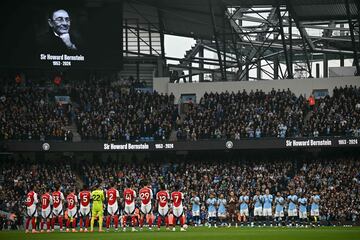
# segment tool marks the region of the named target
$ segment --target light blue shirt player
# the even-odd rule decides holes
[[[216,217],[216,209],[217,199],[213,197],[209,197],[211,198],[207,199],[206,203],[208,206],[208,216],[209,218],[214,217]]]
[[[192,206],[192,216],[200,216],[200,200],[198,196],[194,196],[190,199]]]
[[[319,211],[320,197],[316,192],[311,198],[311,216],[315,216],[318,217],[319,215]]]
[[[226,217],[226,199],[222,196],[217,200],[218,210],[218,217]]]
[[[307,202],[308,202],[307,198],[303,197],[302,197],[298,199],[299,207],[299,217],[302,219],[306,219],[307,217]]]
[[[254,216],[262,216],[262,211],[263,197],[261,196],[259,191],[257,191],[255,196],[253,197],[254,207]]]
[[[275,217],[284,217],[284,208],[285,200],[281,195],[280,197],[280,193],[278,193],[276,198],[275,199]]]
[[[239,197],[240,209],[240,215],[243,215],[248,216],[249,214],[249,203],[248,205],[249,200],[249,196],[246,195],[246,193],[242,193],[244,194]]]
[[[292,193],[287,197],[288,203],[288,216],[291,217],[296,217],[297,215],[297,203],[298,199],[297,194],[296,196],[292,190]]]
[[[273,197],[270,193],[269,195],[269,191],[267,188],[265,191],[265,195],[262,196],[263,200],[263,216],[272,216],[272,207]]]

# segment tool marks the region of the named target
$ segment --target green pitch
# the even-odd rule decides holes
[[[187,232],[180,232],[178,228],[176,232],[162,230],[159,232],[155,230],[151,232],[146,229],[141,232],[129,232],[81,233],[68,233],[62,232],[31,234],[25,234],[24,232],[14,231],[6,231],[0,232],[0,239],[14,240],[23,239],[31,239],[72,240],[78,239],[89,240],[117,240],[121,239],[126,240],[166,240],[173,239],[182,240],[186,239],[195,240],[248,240],[298,240],[309,240],[313,239],[318,240],[325,240],[340,239],[344,240],[351,239],[360,239],[360,227],[345,228],[343,227],[326,227],[305,229],[299,228],[295,229],[281,228],[247,228],[243,229],[239,228],[216,228],[218,229],[201,227],[202,228],[188,228]]]

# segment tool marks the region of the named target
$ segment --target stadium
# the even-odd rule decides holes
[[[2,2],[0,50],[0,239],[7,239],[209,239],[360,239],[360,2],[356,0],[80,0],[34,0],[28,1],[6,0]]]

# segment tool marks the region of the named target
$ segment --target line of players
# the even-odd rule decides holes
[[[306,227],[310,225],[309,216],[312,218],[311,226],[319,226],[319,211],[320,197],[316,189],[308,199],[304,193],[298,197],[292,189],[289,195],[285,198],[278,191],[275,197],[269,193],[269,189],[265,189],[265,194],[261,195],[259,190],[252,198],[244,190],[238,198],[231,190],[227,201],[221,193],[217,199],[214,192],[210,193],[210,197],[206,200],[205,204],[207,208],[208,222],[209,227],[213,226],[217,227],[218,220],[221,226],[230,226],[235,223],[236,228],[239,221],[242,226],[286,226],[304,226]],[[194,191],[190,200],[192,204],[192,213],[193,221],[196,225],[200,224],[200,203],[199,198]],[[252,209],[252,221],[249,221],[249,213]],[[285,213],[287,213],[287,224],[285,221]],[[224,221],[228,218],[229,222],[227,225]]]
[[[176,222],[180,222],[180,231],[184,231],[185,220],[183,204],[184,195],[180,190],[180,186],[175,186],[175,191],[170,194],[166,189],[164,184],[160,184],[160,190],[156,195],[156,199],[154,199],[152,190],[146,181],[142,181],[143,186],[140,190],[138,199],[136,192],[132,188],[129,183],[123,193],[123,204],[120,204],[120,194],[116,187],[115,182],[109,190],[103,191],[100,187],[100,183],[94,187],[91,193],[86,185],[76,196],[75,190],[67,192],[66,199],[60,189],[60,185],[56,186],[52,194],[48,188],[40,197],[40,204],[38,201],[38,197],[33,185],[27,194],[25,203],[27,216],[25,225],[26,233],[29,232],[30,221],[32,225],[32,232],[36,234],[36,219],[38,215],[37,204],[41,205],[41,216],[40,231],[44,233],[44,227],[46,223],[46,232],[54,231],[54,226],[57,220],[61,231],[63,231],[63,227],[64,207],[66,202],[67,210],[66,232],[69,232],[72,227],[72,232],[76,232],[77,218],[79,218],[79,222],[80,232],[87,232],[90,223],[90,231],[92,232],[94,228],[94,223],[97,219],[99,226],[99,231],[102,232],[104,204],[106,207],[107,214],[106,219],[106,226],[108,231],[112,220],[116,232],[118,230],[120,210],[119,205],[123,206],[122,213],[122,221],[123,231],[126,231],[127,222],[130,218],[130,224],[132,227],[132,231],[137,231],[135,227],[137,219],[141,231],[146,221],[151,231],[154,218],[153,213],[153,206],[156,206],[158,214],[157,226],[159,231],[163,221],[168,229],[171,225],[174,232]],[[139,199],[141,204],[140,209],[140,217],[136,218],[135,214],[136,206],[136,201]]]

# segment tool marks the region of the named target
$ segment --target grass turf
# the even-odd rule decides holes
[[[113,231],[101,233],[96,232],[92,233],[68,233],[62,232],[31,234],[26,234],[22,231],[4,231],[0,232],[0,239],[14,240],[21,239],[38,239],[65,240],[69,239],[98,240],[116,240],[120,239],[129,240],[163,240],[176,239],[181,240],[185,239],[198,240],[231,240],[235,239],[248,240],[265,240],[309,240],[313,239],[317,240],[348,239],[360,239],[360,227],[345,228],[343,227],[330,227],[310,228],[306,229],[300,228],[293,229],[283,228],[216,228],[218,229],[201,227],[202,228],[190,228],[185,232],[180,232],[178,228],[176,232],[162,230],[159,232],[155,230],[151,232],[146,229],[141,232],[130,232],[128,228],[128,232],[113,232]]]

